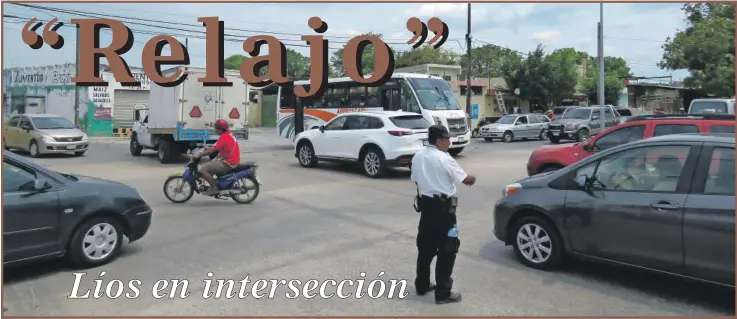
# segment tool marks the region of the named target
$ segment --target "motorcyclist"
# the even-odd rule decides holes
[[[240,151],[238,143],[234,135],[229,130],[229,125],[227,121],[223,119],[217,119],[214,125],[216,134],[218,134],[219,138],[214,146],[205,147],[204,150],[198,157],[211,154],[214,151],[218,151],[218,156],[207,163],[198,167],[201,176],[211,187],[202,194],[210,197],[216,195],[220,192],[217,186],[214,175],[226,173],[236,167],[240,162]]]

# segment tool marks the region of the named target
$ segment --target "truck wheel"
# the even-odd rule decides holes
[[[142,152],[143,148],[139,143],[137,140],[137,136],[133,135],[135,136],[131,136],[130,145],[130,152],[132,156],[140,156]]]
[[[449,155],[453,156],[454,157],[460,154],[464,149],[464,147],[462,147],[460,148],[449,149],[448,151]]]
[[[589,135],[589,132],[586,128],[582,129],[576,134],[576,138],[577,142],[582,142],[588,139]]]
[[[171,161],[172,155],[172,146],[171,142],[165,139],[161,139],[158,144],[158,156],[160,163],[165,164],[169,163]]]

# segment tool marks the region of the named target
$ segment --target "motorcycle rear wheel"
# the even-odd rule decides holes
[[[170,176],[165,182],[163,186],[163,190],[165,197],[169,200],[174,203],[184,203],[191,199],[194,194],[194,188],[190,184],[185,181],[183,177],[179,176]],[[183,194],[185,196],[181,199],[175,199],[173,195],[169,190],[174,192]],[[176,192],[176,188],[179,186],[181,187],[180,192]],[[173,183],[176,184],[169,185]]]
[[[231,192],[238,190],[246,189],[246,193],[237,195],[235,194],[231,195],[232,199],[236,202],[240,204],[248,204],[254,201],[258,196],[260,192],[260,185],[253,176],[248,176],[250,177],[242,178],[235,182],[236,184],[231,188]]]

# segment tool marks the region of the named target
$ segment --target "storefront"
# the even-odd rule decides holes
[[[130,68],[134,76],[141,83],[141,87],[125,87],[116,82],[111,73],[103,68],[101,77],[110,84],[106,87],[80,87],[76,89],[79,95],[79,119],[75,121],[75,111],[74,102],[75,86],[71,79],[75,73],[75,65],[71,63],[60,65],[3,69],[3,113],[5,118],[15,114],[31,113],[38,114],[53,114],[63,116],[76,123],[91,136],[112,136],[114,131],[132,127],[133,119],[133,106],[140,104],[147,104],[150,81],[146,75],[138,68]]]

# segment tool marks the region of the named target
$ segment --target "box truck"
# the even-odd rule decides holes
[[[144,149],[157,150],[160,163],[171,162],[190,150],[204,144],[212,145],[218,138],[214,130],[214,122],[218,119],[225,119],[229,123],[231,132],[238,138],[248,139],[248,106],[250,102],[249,85],[242,79],[237,71],[225,70],[225,78],[233,84],[229,86],[205,86],[197,80],[205,75],[205,68],[176,67],[163,72],[164,77],[180,70],[187,73],[187,77],[181,84],[171,87],[166,87],[151,83],[148,105],[137,105],[134,114],[134,123],[130,143],[130,151],[132,156],[139,156]]]

